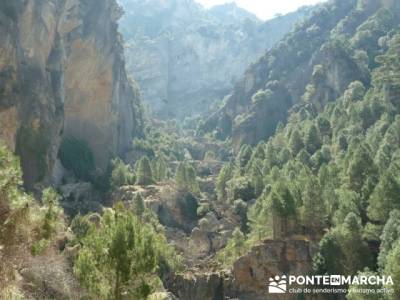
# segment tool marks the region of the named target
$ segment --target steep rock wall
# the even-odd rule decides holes
[[[106,169],[110,155],[122,155],[128,150],[133,136],[141,134],[141,118],[139,112],[138,92],[132,88],[131,84],[126,74],[120,37],[117,31],[117,21],[122,12],[120,8],[115,1],[91,1],[69,0],[63,14],[60,25],[60,30],[70,46],[65,71],[65,135],[72,136],[87,142],[93,151],[98,168]]]
[[[13,150],[20,156],[26,185],[32,187],[34,183],[47,179],[56,158],[63,117],[63,95],[56,81],[62,81],[56,69],[61,69],[62,59],[56,59],[61,42],[56,28],[61,7],[60,3],[52,1],[18,1],[5,0],[0,5],[0,75],[1,79],[0,96],[0,138]]]
[[[192,0],[151,1],[120,0],[126,12],[121,21],[121,29],[126,40],[126,57],[129,70],[139,81],[144,101],[157,116],[164,118],[177,118],[182,119],[206,113],[217,100],[221,100],[227,94],[249,65],[257,60],[265,50],[270,48],[293,28],[295,23],[310,13],[311,8],[303,8],[293,13],[264,22],[258,20],[255,16],[231,3],[215,7],[208,11]]]
[[[138,94],[133,89],[126,76],[122,50],[118,35],[116,20],[121,15],[114,0],[91,1],[71,0],[53,0],[49,1],[31,0],[3,0],[0,6],[0,138],[20,156],[26,187],[33,188],[36,183],[50,184],[54,164],[56,160],[61,137],[65,135],[72,135],[85,141],[90,145],[95,155],[97,165],[101,168],[105,166],[110,156],[123,154],[131,140],[132,136],[141,134],[141,118],[139,110]]]

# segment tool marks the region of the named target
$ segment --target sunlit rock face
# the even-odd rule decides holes
[[[60,29],[68,40],[69,50],[65,72],[65,135],[71,135],[87,142],[93,151],[98,168],[106,168],[110,155],[123,155],[128,149],[134,135],[140,135],[141,130],[140,126],[139,103],[138,91],[134,90],[126,75],[122,49],[116,23],[122,12],[120,8],[115,1],[88,1],[70,0],[62,17]]]
[[[62,126],[64,93],[61,87],[63,79],[61,72],[63,62],[62,47],[62,41],[57,31],[57,27],[61,6],[59,1],[31,1],[7,0],[0,3],[0,125],[0,137],[10,148],[20,155],[24,174],[25,183],[30,186],[37,182],[47,179],[56,158],[60,133]]]
[[[64,1],[58,0],[49,1],[29,0],[5,0],[0,3],[0,138],[20,156],[26,187],[32,187],[37,183],[49,183],[57,156],[60,140],[63,135],[72,135],[87,142],[93,151],[99,168],[105,168],[111,155],[124,154],[133,136],[141,134],[141,121],[138,92],[133,89],[126,75],[122,49],[116,23],[122,12],[114,0],[91,1],[71,0]]]
[[[293,25],[305,15],[309,13],[309,9],[305,8],[295,13],[274,19],[265,23],[259,20],[253,15],[233,4],[220,5],[207,11],[194,1],[179,0],[167,1],[156,0],[142,1],[120,0],[126,14],[121,19],[121,28],[126,44],[126,56],[129,71],[139,82],[144,102],[157,116],[165,118],[181,118],[194,116],[207,112],[216,100],[221,100],[229,92],[233,85],[251,63],[256,61],[259,56],[292,29]]]

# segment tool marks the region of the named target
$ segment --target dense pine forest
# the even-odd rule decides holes
[[[193,0],[122,0],[1,0],[0,5],[0,299],[231,300],[307,299],[400,300],[400,2],[396,0],[330,0],[264,21],[232,3],[206,9]],[[296,276],[321,277],[330,275],[362,279],[338,284],[295,282],[285,279]],[[270,289],[272,281],[284,281],[284,293],[276,294]]]

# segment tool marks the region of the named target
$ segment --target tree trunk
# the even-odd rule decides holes
[[[115,298],[116,300],[120,300],[121,293],[120,292],[120,275],[118,269],[116,270],[116,274],[115,291]]]

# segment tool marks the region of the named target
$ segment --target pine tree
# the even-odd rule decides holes
[[[346,218],[343,224],[341,225],[339,230],[340,234],[340,239],[339,239],[343,254],[344,254],[344,274],[355,275],[357,271],[361,270],[365,267],[370,267],[372,264],[372,256],[368,247],[368,246],[362,237],[362,233],[361,220],[357,215],[353,213],[349,213]]]
[[[241,248],[242,250],[244,246],[245,239],[244,235],[239,228],[235,228],[232,235],[233,247],[234,247],[236,252],[240,252]]]
[[[169,246],[154,230],[149,224],[144,224],[132,213],[126,210],[122,204],[117,204],[113,210],[108,210],[102,217],[99,225],[90,229],[82,240],[82,248],[75,262],[74,271],[82,286],[88,290],[93,298],[102,299],[112,299],[119,300],[124,298],[135,299],[147,299],[152,290],[148,280],[155,272],[157,265],[163,263],[169,266]]]
[[[265,158],[265,144],[264,142],[260,142],[255,148],[252,155],[252,161],[253,159],[257,159],[264,160]]]
[[[311,167],[311,157],[309,153],[304,149],[302,149],[298,154],[296,158],[296,159],[304,165],[310,167]]]
[[[285,180],[279,180],[275,183],[266,199],[267,204],[269,216],[269,223],[272,222],[273,232],[274,237],[285,237],[287,233],[288,227],[288,223],[296,217],[296,204],[292,194],[288,187],[289,185]]]
[[[343,224],[347,215],[351,212],[359,216],[360,214],[360,210],[362,207],[362,202],[361,198],[359,194],[351,190],[343,188],[340,188],[335,191],[335,196],[337,200],[337,204],[333,207],[334,211],[333,217],[332,219],[334,224],[338,225]]]
[[[110,184],[113,189],[116,189],[123,186],[133,184],[134,182],[135,177],[132,170],[130,166],[125,164],[121,159],[116,159],[112,161],[112,169],[110,181]]]
[[[197,194],[200,192],[199,186],[197,180],[197,175],[195,170],[193,166],[191,165],[187,165],[186,167],[186,171],[187,177],[186,175],[187,181],[187,185],[189,189],[192,193]]]
[[[400,240],[400,210],[393,210],[390,214],[389,220],[387,222],[382,232],[380,250],[378,258],[378,265],[382,270],[387,264],[387,256],[394,246],[396,242]]]
[[[182,191],[190,192],[196,194],[200,193],[199,185],[198,185],[196,172],[192,165],[186,162],[181,162],[178,166],[176,171],[175,180],[178,189]]]
[[[399,265],[400,257],[400,240],[398,240],[394,245],[392,250],[388,253],[387,260],[383,273],[387,276],[391,276],[394,283],[393,287],[392,285],[387,286],[387,288],[392,288],[394,289],[394,293],[390,294],[388,297],[389,299],[394,300],[398,299],[398,295],[400,295],[400,263]]]
[[[241,227],[242,232],[247,232],[248,228],[247,224],[248,220],[247,217],[248,205],[243,200],[239,199],[234,201],[233,205],[235,213],[240,217]]]
[[[379,293],[358,293],[359,289],[371,290],[375,290],[375,291],[383,287],[379,284],[375,285],[362,284],[358,284],[356,285],[350,285],[349,288],[349,292],[347,295],[346,299],[349,300],[382,300],[382,295],[379,295]],[[367,267],[364,271],[360,272],[358,272],[357,276],[362,277],[370,278],[371,277],[378,276],[381,274],[370,271]]]
[[[267,169],[271,169],[279,164],[278,155],[276,150],[272,142],[268,142],[266,147],[265,156],[266,156],[265,161],[265,166]]]
[[[322,197],[322,190],[316,177],[309,173],[304,172],[301,176],[307,178],[306,182],[302,196],[303,204],[303,212],[302,217],[304,225],[312,229],[321,230],[326,224],[325,220],[327,215],[325,203]]]
[[[243,145],[241,148],[237,157],[237,164],[243,172],[247,164],[250,160],[252,155],[252,150],[250,146],[248,145]]]
[[[317,119],[317,121],[318,129],[322,137],[330,137],[332,132],[331,131],[331,125],[329,121],[325,117],[319,116]]]
[[[162,156],[157,156],[152,162],[152,171],[154,179],[155,180],[158,182],[165,180],[168,176],[168,166],[165,160]]]
[[[321,146],[322,144],[320,134],[318,131],[317,127],[313,124],[308,128],[308,130],[305,137],[305,145],[307,150],[310,154],[314,154]]]
[[[143,156],[139,161],[137,165],[136,174],[136,178],[137,176],[136,182],[137,184],[146,186],[154,183],[150,162],[147,156]]]
[[[133,201],[133,212],[140,218],[142,217],[145,210],[145,206],[144,201],[140,193],[138,193],[134,196]]]
[[[263,191],[265,186],[262,170],[260,169],[262,165],[262,161],[258,159],[256,159],[253,164],[250,175],[251,177],[251,182],[254,188],[255,197],[257,198],[261,195]]]
[[[347,102],[355,102],[360,101],[362,100],[364,96],[366,91],[364,86],[362,82],[358,81],[351,82],[344,94],[344,101]]]
[[[296,128],[292,133],[289,141],[289,145],[292,155],[295,156],[304,148],[304,144],[300,133]]]
[[[49,239],[57,232],[57,228],[61,223],[62,208],[59,205],[59,195],[53,189],[49,188],[44,190],[42,199],[45,210],[43,221],[42,229],[43,231],[42,235],[44,239]]]
[[[187,185],[187,178],[186,167],[186,163],[184,162],[180,162],[176,170],[175,177],[175,181],[177,185],[178,189],[184,190],[188,188]]]
[[[380,147],[376,155],[376,159],[377,165],[379,169],[382,173],[386,171],[389,168],[391,160],[393,153],[393,144],[389,143],[386,139]]]
[[[225,265],[229,266],[230,265],[239,257],[244,254],[246,250],[246,246],[245,237],[241,230],[239,228],[235,228],[235,229],[232,234],[232,236],[229,240],[225,248],[220,252],[218,256],[218,260]]]
[[[234,168],[232,163],[227,163],[221,170],[217,178],[216,185],[216,189],[218,200],[222,201],[227,199],[227,184],[230,179],[232,179],[233,175]]]
[[[395,174],[389,168],[382,176],[380,181],[376,187],[369,200],[368,215],[371,219],[376,221],[385,222],[389,216],[389,213],[394,209],[400,209],[400,183]]]
[[[365,146],[361,145],[356,148],[355,152],[351,158],[351,160],[347,172],[349,179],[349,184],[350,188],[357,192],[361,192],[363,186],[366,180],[370,176],[376,176],[376,169],[373,161],[368,150]]]
[[[344,268],[343,253],[340,245],[339,240],[335,231],[330,231],[325,234],[319,243],[318,251],[313,260],[313,268],[316,274],[322,275],[324,274],[328,275],[343,274]]]

